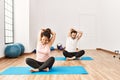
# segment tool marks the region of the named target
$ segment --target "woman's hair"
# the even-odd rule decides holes
[[[52,29],[48,28],[46,29],[41,33],[41,37],[45,36],[45,38],[46,36],[49,40],[51,36],[51,30]]]
[[[77,31],[73,30],[72,29],[71,34],[74,33],[78,34],[77,33]]]

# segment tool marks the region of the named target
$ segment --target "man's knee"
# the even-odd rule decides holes
[[[83,50],[80,51],[81,54],[85,54],[85,51]]]

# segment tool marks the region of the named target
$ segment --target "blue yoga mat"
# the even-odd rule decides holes
[[[88,74],[88,72],[83,68],[85,67],[79,66],[55,66],[48,72],[46,72],[44,71],[31,73],[30,71],[30,67],[10,67],[4,71],[0,73],[2,75],[52,75],[65,74]]]
[[[84,56],[79,59],[80,60],[93,60],[93,58],[86,56]],[[55,57],[55,60],[60,61],[65,61],[67,59],[64,57]]]

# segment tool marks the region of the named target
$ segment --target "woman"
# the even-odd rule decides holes
[[[48,28],[46,29],[41,29],[39,36],[38,34],[38,39],[36,53],[36,60],[31,58],[27,58],[26,61],[27,64],[33,68],[34,69],[29,70],[32,72],[37,72],[42,70],[46,71],[50,71],[48,70],[51,69],[52,65],[53,65],[55,60],[54,57],[50,57],[49,52],[50,54],[50,48],[54,41],[56,36],[55,32],[51,31],[52,30]]]
[[[83,50],[79,51],[75,49],[77,49],[77,44],[79,40],[82,36],[83,33],[80,31],[78,31],[74,29],[70,29],[67,40],[66,41],[66,47],[64,51],[63,50],[63,54],[66,58],[66,60],[73,60],[71,59],[77,60],[78,59],[85,54],[85,51]]]

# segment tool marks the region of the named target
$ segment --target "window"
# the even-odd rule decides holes
[[[5,10],[4,17],[5,20],[4,23],[5,28],[3,29],[5,29],[4,33],[5,31],[5,44],[15,43],[14,42],[14,0],[4,0],[4,12]]]

